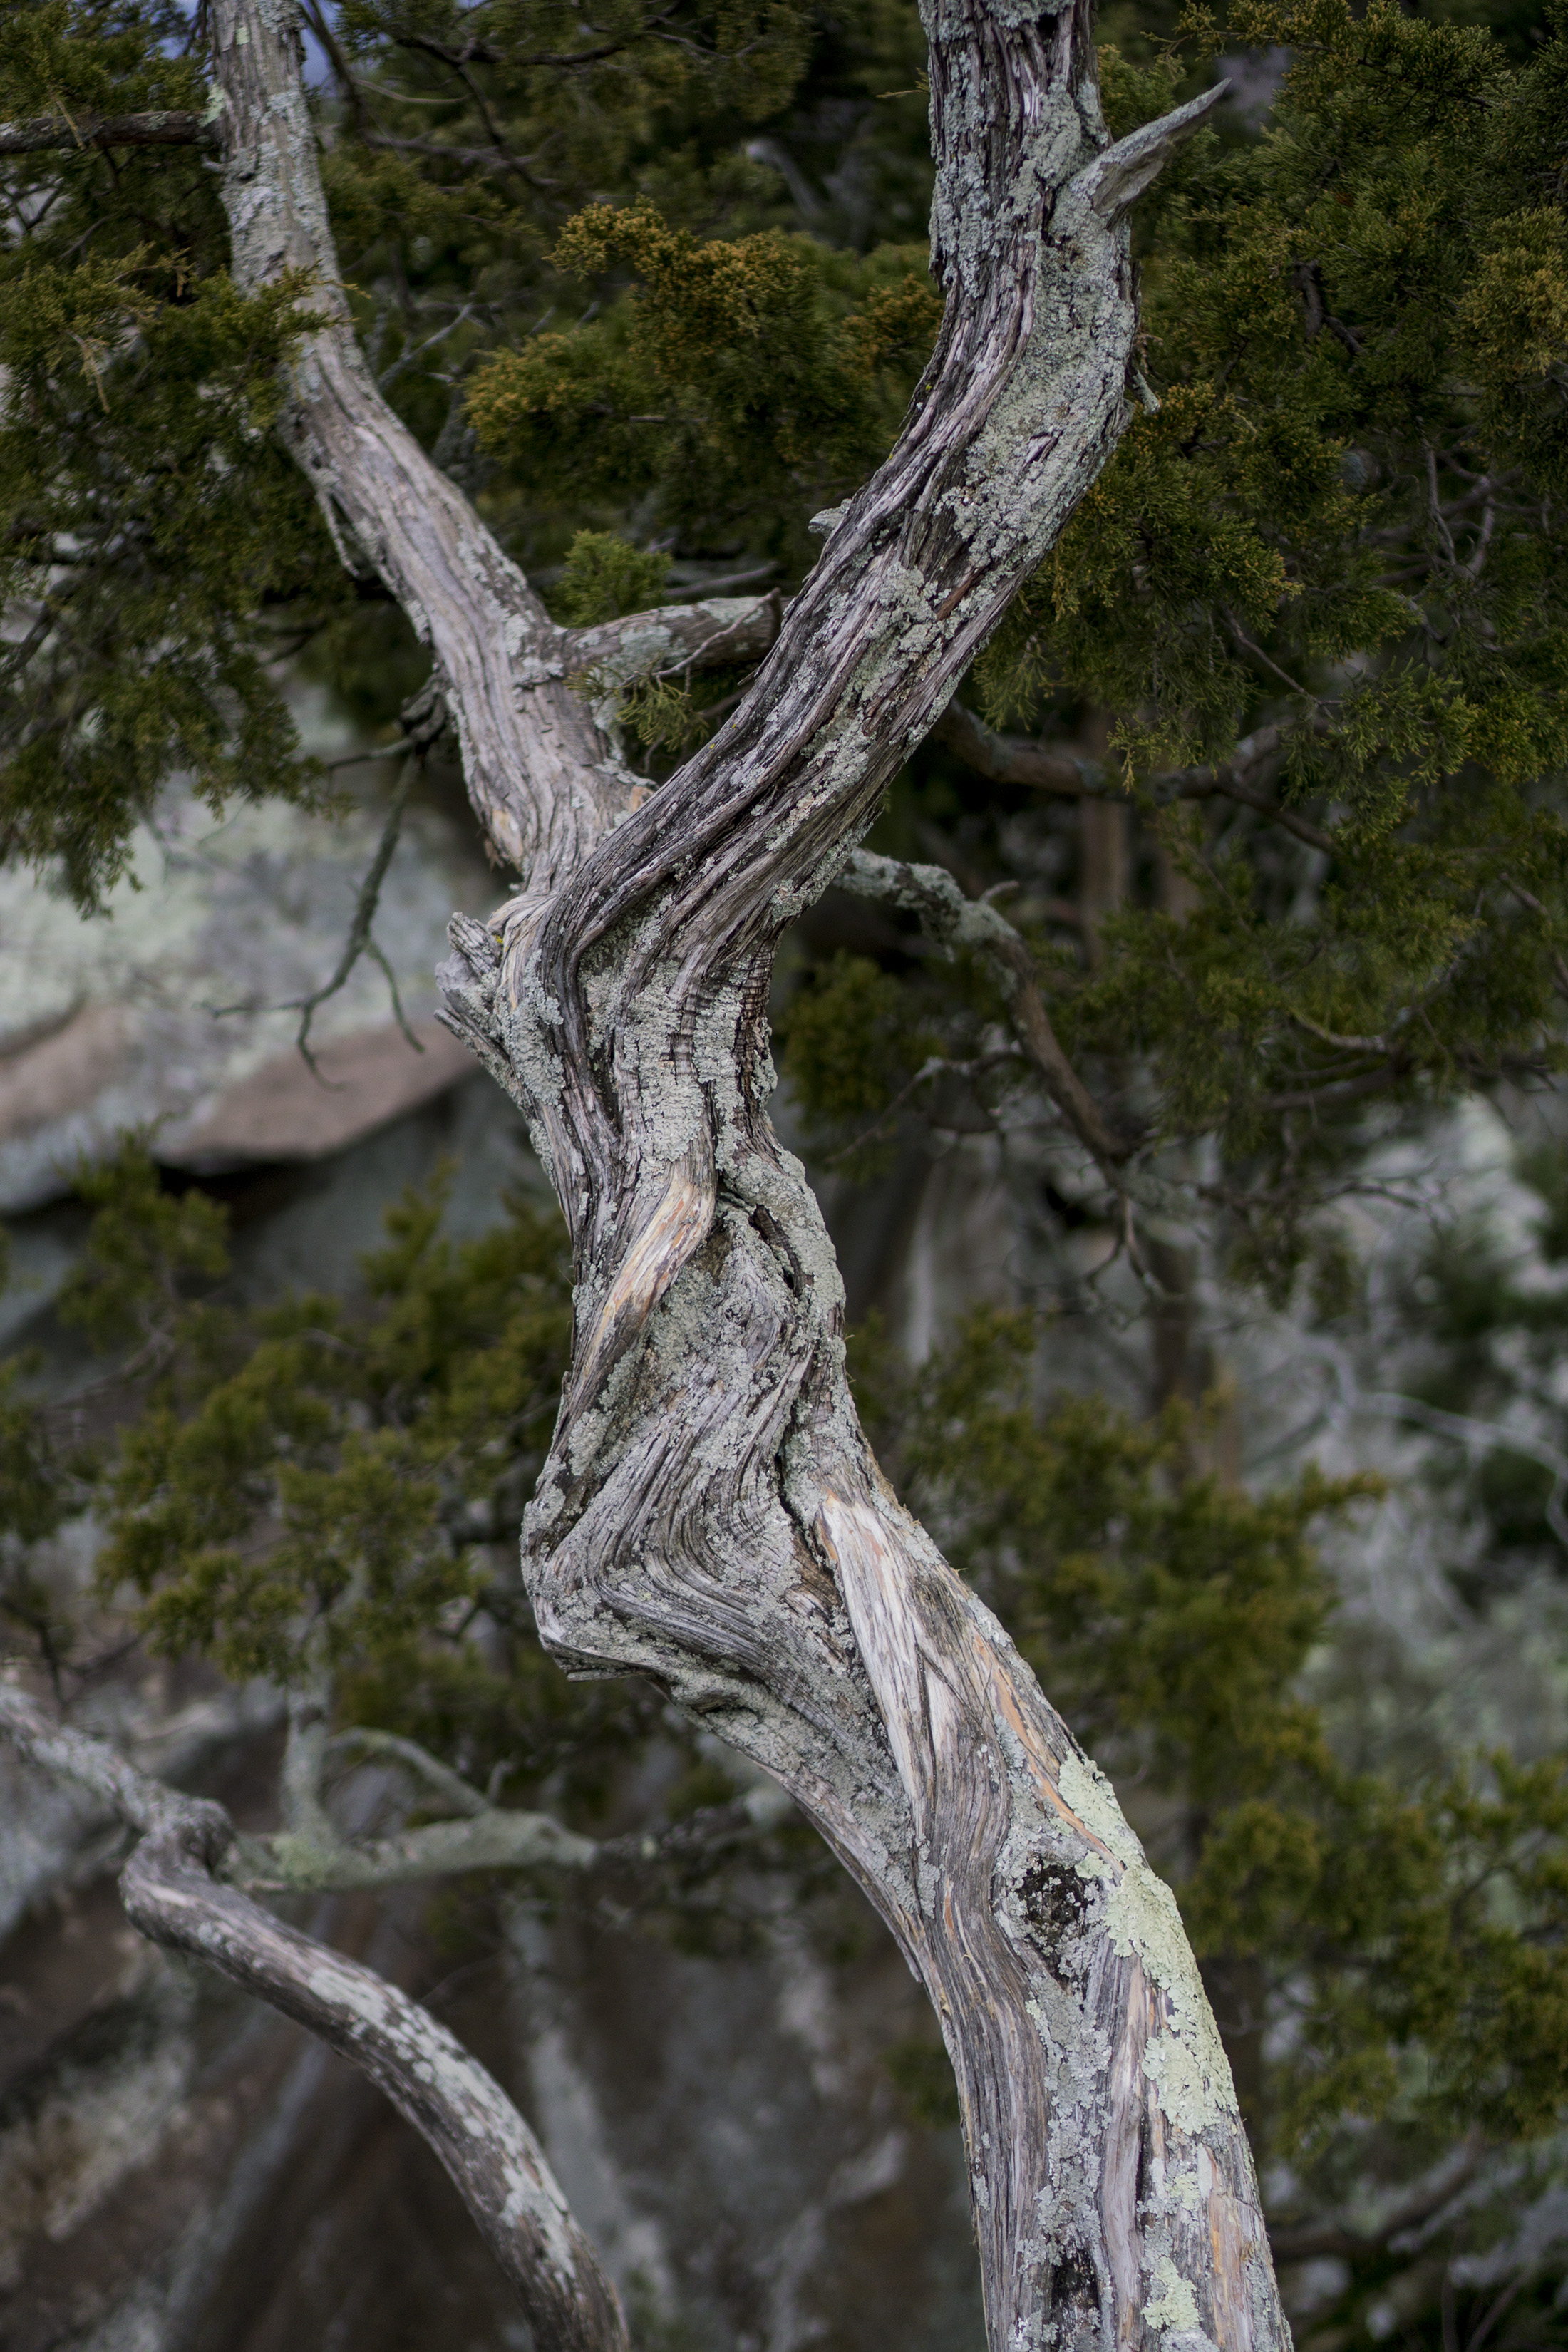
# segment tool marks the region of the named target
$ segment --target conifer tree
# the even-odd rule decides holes
[[[1227,36],[1289,49],[1292,65],[1267,139],[1201,129],[1213,26],[1097,66],[1087,13],[931,12],[927,70],[935,171],[928,276],[920,70],[902,11],[868,10],[833,68],[873,129],[836,189],[805,176],[811,124],[791,122],[809,26],[788,5],[305,12],[323,62],[321,144],[285,0],[215,0],[194,30],[177,11],[47,1],[12,11],[0,146],[16,231],[5,260],[6,591],[20,612],[0,807],[9,845],[58,860],[84,904],[119,871],[135,820],[175,766],[216,801],[235,791],[310,793],[268,658],[345,662],[391,604],[430,652],[430,683],[408,726],[449,725],[488,846],[512,894],[485,923],[459,916],[447,1015],[527,1116],[572,1232],[573,1327],[522,1552],[533,1615],[552,1654],[582,1672],[637,1672],[773,1774],[852,1870],[931,1990],[958,2083],[993,2343],[1207,2338],[1259,2347],[1284,2328],[1229,2068],[1171,1896],[985,1600],[1028,1613],[980,1498],[952,1417],[905,1406],[911,1489],[948,1509],[967,1585],[890,1497],[847,1390],[840,1289],[819,1213],[768,1126],[765,1003],[778,939],[834,882],[871,901],[949,961],[901,987],[865,957],[822,961],[787,1030],[801,1097],[835,1139],[874,1144],[912,1101],[994,1119],[1031,1090],[1060,1122],[1077,1192],[1163,1297],[1172,1223],[1220,1229],[1233,1270],[1287,1295],[1304,1260],[1340,1262],[1330,1204],[1371,1102],[1405,1116],[1457,1087],[1551,1074],[1559,1059],[1566,635],[1561,597],[1568,244],[1561,33],[1529,45],[1338,0],[1247,7]],[[441,1276],[458,1329],[411,1422],[395,1316],[349,1433],[310,1321],[172,1392],[126,1452],[114,1563],[153,1595],[163,1631],[265,1665],[295,1688],[296,1867],[347,1869],[311,1779],[331,1730],[322,1683],[463,1598],[425,1448],[462,1442],[465,1354],[532,1410],[531,1348],[559,1307],[525,1235],[520,1258]],[[1148,1485],[1159,1443],[1084,1422],[1016,1428],[1022,1508],[1058,1543],[1143,1493],[1146,1564],[1101,1572],[1094,1622],[1181,1589],[1183,1560],[1237,1562],[1236,1593],[1276,1575],[1275,1668],[1246,1700],[1223,1755],[1148,1643],[1124,1652],[1147,1736],[1195,1756],[1192,1801],[1233,1804],[1193,1915],[1219,1948],[1256,1941],[1260,1907],[1311,1909],[1305,1825],[1391,1851],[1410,1830],[1339,1777],[1284,1692],[1311,1635],[1299,1528],[1334,1497],[1306,1491],[1270,1520],[1189,1486],[1173,1520]],[[432,2133],[551,2341],[621,2340],[613,2300],[518,2118],[389,2008],[365,2063]],[[348,2046],[365,1986],[301,1992],[311,1964],[226,1884],[223,1823],[121,1776],[8,1698],[19,1737],[55,1768],[94,1774],[147,1835],[127,1882],[132,1913]],[[236,1565],[232,1468],[274,1482],[290,1540],[248,1584]],[[901,854],[930,811],[991,786],[963,879]],[[1443,1855],[1380,1894],[1416,1945],[1444,1901]],[[1479,1851],[1554,1800],[1509,1790],[1462,1831]],[[1410,1972],[1456,2056],[1470,2029],[1455,1980]],[[1059,1576],[1038,1605],[1068,1673],[1077,1602]],[[1348,2063],[1373,2040],[1359,1978],[1340,1987]],[[1132,827],[1152,854],[1152,904],[1127,887]],[[479,1312],[489,1293],[528,1292],[511,1337]],[[19,1491],[50,1483],[21,1420]],[[389,1297],[430,1288],[414,1256],[384,1274]],[[993,1332],[976,1392],[1016,1376]]]

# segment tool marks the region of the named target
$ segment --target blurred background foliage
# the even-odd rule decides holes
[[[925,1154],[984,1143],[1033,1221],[1029,1269],[911,1360],[888,1325],[866,1324],[853,1353],[862,1409],[890,1476],[1013,1631],[1179,1889],[1237,2074],[1300,2336],[1322,2352],[1400,2337],[1452,2352],[1560,2341],[1561,2245],[1518,2226],[1563,2193],[1568,2076],[1568,1799],[1562,1748],[1506,1720],[1460,1739],[1432,1689],[1524,1640],[1563,1580],[1568,1187],[1556,1101],[1568,982],[1568,16],[1534,0],[1268,0],[1229,15],[1112,0],[1100,20],[1106,114],[1120,133],[1232,69],[1237,95],[1138,209],[1142,327],[1127,438],[959,695],[980,726],[934,736],[897,780],[869,845],[993,895],[1029,943],[1050,1021],[1129,1154],[1097,1164],[1046,1102],[984,969],[932,955],[912,922],[834,892],[786,941],[773,1007],[792,1117],[838,1205]],[[369,361],[389,399],[573,626],[703,593],[792,592],[816,556],[811,518],[850,494],[894,436],[940,319],[923,248],[930,175],[921,25],[906,0],[306,0],[305,21],[339,259]],[[476,1784],[599,1825],[658,1748],[657,1822],[722,1815],[725,1834],[646,1899],[656,1929],[723,1949],[761,1931],[757,1874],[807,1890],[829,1934],[847,1931],[816,1843],[795,1831],[742,1836],[726,1768],[641,1685],[568,1685],[542,1655],[515,1567],[515,1528],[558,1396],[571,1309],[559,1231],[523,1199],[480,1241],[445,1239],[439,1191],[406,1200],[344,1293],[237,1305],[216,1205],[158,1171],[155,1137],[87,1181],[93,1234],[61,1309],[107,1358],[92,1438],[16,1363],[0,1391],[0,1540],[7,1638],[71,1691],[83,1663],[122,1636],[296,1686],[331,1677],[339,1721],[412,1738]],[[426,658],[375,582],[345,568],[273,429],[310,284],[238,296],[208,160],[198,147],[79,148],[1,157],[0,413],[0,843],[97,904],[167,778],[330,807],[329,779],[296,739],[290,682],[324,686],[374,743],[391,743]],[[1413,1474],[1453,1636],[1432,1676],[1370,1643],[1326,1563],[1359,1540],[1387,1474],[1239,1473],[1246,1412],[1226,1370],[1240,1318],[1269,1311],[1429,1445]],[[0,119],[205,108],[202,14],[155,0],[7,0]],[[1372,1281],[1359,1212],[1468,1098],[1542,1113],[1504,1214],[1471,1204]],[[741,671],[627,691],[620,723],[656,787],[744,686]],[[1065,1324],[1101,1315],[1136,1370],[1111,1395],[1055,1377]],[[73,1621],[47,1576],[48,1544],[86,1513],[102,1528],[97,1598]],[[941,2126],[951,2092],[934,2040],[894,2055],[910,2115]]]

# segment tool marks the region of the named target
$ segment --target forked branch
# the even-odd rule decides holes
[[[305,267],[325,286],[328,318],[295,360],[290,432],[351,563],[374,563],[432,646],[474,801],[497,856],[522,868],[521,888],[487,925],[462,918],[442,984],[447,1017],[521,1105],[571,1225],[576,1265],[573,1375],[524,1532],[524,1564],[540,1633],[560,1657],[592,1673],[639,1671],[785,1786],[858,1876],[931,1994],[959,2081],[993,2352],[1050,2352],[1090,2343],[1138,2352],[1282,2352],[1287,2341],[1229,2074],[1170,1894],[1006,1636],[890,1496],[862,1436],[844,1375],[842,1285],[815,1199],[769,1125],[765,1010],[774,948],[786,924],[843,870],[897,768],[942,712],[1021,581],[1049,548],[1124,431],[1136,319],[1125,207],[1218,91],[1113,146],[1100,120],[1089,0],[1040,14],[1006,0],[929,0],[936,270],[946,301],[938,345],[889,459],[842,511],[737,710],[684,768],[635,811],[631,780],[574,678],[584,665],[463,500],[384,407],[356,352],[330,249],[290,0],[214,0],[237,275],[247,288]],[[943,921],[953,911],[914,869],[908,883]],[[1088,1134],[1094,1109],[1055,1077]]]
[[[568,2352],[628,2352],[628,2339],[616,2293],[575,2222],[532,2132],[494,2080],[428,2012],[375,1973],[287,1927],[218,1874],[237,1841],[233,1824],[220,1805],[180,1795],[138,1771],[105,1742],[61,1727],[16,1686],[0,1682],[0,1728],[26,1760],[52,1778],[75,1781],[139,1835],[120,1881],[126,1915],[149,1939],[209,1968],[308,2029],[368,2075],[427,2141],[451,2177],[521,2302],[537,2343]]]

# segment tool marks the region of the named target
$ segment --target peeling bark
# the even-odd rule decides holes
[[[993,2352],[1096,2345],[1270,2350],[1287,2342],[1232,2082],[1171,1894],[1149,1868],[1113,1798],[999,1627],[887,1488],[861,1433],[845,1378],[840,1277],[805,1174],[773,1135],[764,1003],[782,929],[844,869],[896,769],[937,719],[1020,582],[1046,553],[1122,432],[1135,320],[1125,209],[1219,91],[1111,146],[1100,117],[1087,0],[1040,16],[1006,0],[928,0],[935,195],[931,252],[946,308],[936,351],[889,458],[842,510],[741,705],[709,744],[641,807],[591,684],[664,631],[655,664],[686,659],[673,613],[616,624],[599,656],[557,627],[464,500],[385,407],[353,343],[328,234],[290,0],[214,0],[215,44],[237,278],[252,289],[292,268],[315,272],[322,320],[295,356],[286,432],[352,566],[374,565],[431,647],[487,843],[523,884],[487,924],[458,917],[443,982],[447,1018],[521,1105],[569,1221],[577,1266],[573,1370],[550,1456],[524,1524],[524,1563],[542,1634],[570,1670],[643,1673],[784,1784],[874,1900],[935,2003],[960,2087]],[[690,659],[713,638],[694,622]]]

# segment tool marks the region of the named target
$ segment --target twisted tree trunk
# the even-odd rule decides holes
[[[351,564],[374,564],[431,647],[486,839],[523,887],[486,925],[458,917],[442,982],[447,1018],[521,1105],[572,1228],[577,1275],[573,1373],[522,1541],[541,1633],[569,1670],[644,1673],[788,1789],[877,1905],[934,2001],[960,2085],[993,2350],[1192,2343],[1268,2352],[1287,2339],[1229,2074],[1171,1894],[1150,1870],[1114,1800],[1002,1632],[889,1492],[864,1441],[845,1379],[841,1282],[805,1171],[772,1134],[765,1003],[779,934],[845,865],[901,761],[933,724],[1020,581],[1047,550],[1120,436],[1134,320],[1125,211],[1210,98],[1111,145],[1100,118],[1088,0],[1040,16],[1006,0],[926,0],[937,184],[931,245],[947,306],[937,349],[889,460],[841,512],[743,702],[712,741],[648,801],[571,679],[613,649],[559,629],[468,506],[384,405],[355,347],[335,272],[304,95],[293,0],[215,0],[214,25],[236,276],[252,289],[292,267],[318,272],[326,320],[296,355],[287,429]],[[639,618],[691,658],[709,637],[773,634],[754,600]]]

